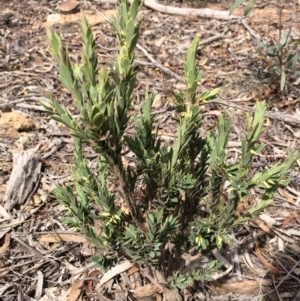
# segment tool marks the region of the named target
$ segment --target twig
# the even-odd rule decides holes
[[[54,259],[51,259],[46,256],[45,256],[37,250],[28,245],[22,240],[13,234],[12,235],[11,237],[31,252],[33,252],[36,256],[52,263],[55,265],[59,265],[58,264]]]
[[[52,140],[49,146],[50,148],[51,146],[51,150],[43,155],[42,157],[41,155],[41,159],[46,159],[56,152],[60,148],[62,144],[62,140],[58,138],[56,138]]]
[[[199,46],[202,46],[209,43],[224,37],[224,36],[223,32],[222,34],[217,34],[209,38],[202,40],[199,42]]]
[[[296,273],[292,272],[290,274],[291,278],[295,279],[295,281],[297,281],[300,285],[300,280],[298,275]],[[278,264],[282,267],[280,268],[283,268],[288,275],[289,273],[288,271],[283,264],[279,261],[278,260]],[[293,261],[295,261],[294,259]]]
[[[11,101],[8,99],[0,97],[0,108],[2,107],[11,106],[15,103],[18,107],[27,108],[31,109],[32,108],[42,111],[47,111],[47,110],[40,106],[36,106],[30,105],[25,102],[30,101],[39,101],[41,100],[48,101],[48,99],[42,96],[38,97],[34,96],[26,96],[28,97],[24,97]],[[26,103],[23,103],[24,102]]]
[[[164,72],[174,77],[179,81],[183,83],[185,83],[184,79],[180,76],[159,63],[149,55],[149,53],[143,47],[138,44],[137,43],[137,48],[144,52],[144,53],[149,59],[152,62],[154,66],[159,68]],[[291,123],[300,124],[300,119],[296,118],[291,115],[284,115],[281,113],[266,112],[265,116],[273,119],[283,121],[287,123]],[[215,99],[208,102],[211,103],[218,103],[231,107],[247,111],[254,112],[256,111],[254,110],[256,109],[243,106],[240,106],[233,104],[234,100],[229,100],[227,101],[223,99],[220,96]],[[203,93],[203,89],[202,89],[197,88],[197,92]]]
[[[228,274],[230,273],[233,268],[233,265],[231,264],[223,257],[218,249],[214,249],[212,252],[212,253],[216,259],[220,262],[222,262],[227,269],[227,270],[223,272],[212,277],[214,281],[222,278]]]
[[[278,298],[280,301],[283,301],[282,298],[281,298],[276,285],[275,284],[274,274],[272,274],[272,279],[275,286],[275,290]]]
[[[242,276],[240,265],[238,253],[237,245],[234,231],[231,228],[231,236],[233,237],[235,245],[234,245],[233,249],[232,260],[234,264],[236,271],[237,279],[238,281],[242,281],[242,279],[241,274]]]
[[[291,274],[295,268],[298,268],[296,267],[300,264],[300,260],[296,262],[296,263],[288,273],[286,276],[284,276],[278,284],[279,285],[276,285],[274,289],[263,295],[263,297],[264,297],[278,289],[285,280],[289,277],[290,277]]]
[[[155,278],[150,275],[149,271],[147,271],[147,268],[142,268],[141,264],[139,267],[139,269],[143,276],[144,277],[148,278],[148,280],[149,280],[155,285],[163,292],[164,290],[164,288]],[[162,283],[164,285],[168,283]]]
[[[184,79],[180,76],[174,72],[164,66],[158,62],[153,58],[152,58],[146,50],[146,49],[141,46],[142,45],[137,44],[136,47],[142,51],[152,63],[154,67],[156,67],[160,69],[167,74],[175,78],[179,81],[185,83]]]
[[[291,115],[285,115],[282,113],[280,113],[266,112],[265,116],[270,118],[288,123],[295,124],[300,124],[300,120],[299,119],[294,117]],[[231,103],[235,101],[234,100],[230,100],[227,102],[219,97],[209,102],[210,103],[218,103],[231,107],[247,111],[254,112],[255,112],[255,109],[253,108],[246,107],[233,104]]]
[[[256,39],[260,40],[260,36],[255,33],[249,26],[246,22],[245,19],[241,19],[241,22],[245,28],[249,31],[250,35],[254,37]]]
[[[132,218],[135,223],[142,232],[145,233],[147,232],[147,228],[145,224],[138,218],[138,213],[136,210],[132,197],[129,192],[128,186],[126,181],[124,175],[122,168],[122,163],[118,162],[114,162],[114,171],[119,181],[120,186],[123,196],[124,200]]]
[[[29,109],[32,110],[45,112],[49,112],[48,110],[41,106],[37,105],[32,105],[24,103],[18,103],[17,102],[16,107]],[[10,104],[11,103],[7,104],[10,105]]]

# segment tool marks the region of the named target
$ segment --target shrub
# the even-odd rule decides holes
[[[155,127],[155,116],[151,111],[155,94],[145,93],[140,112],[133,121],[136,132],[133,136],[125,132],[131,120],[133,93],[136,77],[133,65],[135,48],[139,35],[139,24],[135,21],[141,2],[133,0],[130,8],[127,0],[119,0],[117,20],[109,21],[116,32],[119,46],[115,66],[98,69],[95,40],[86,20],[82,20],[82,63],[72,64],[56,33],[47,32],[52,55],[62,83],[72,95],[79,117],[75,117],[52,97],[49,102],[41,102],[51,112],[52,118],[72,129],[75,146],[74,152],[75,164],[71,169],[72,183],[56,187],[54,194],[69,210],[70,216],[65,219],[66,224],[84,233],[89,240],[98,247],[99,252],[93,260],[104,269],[112,265],[122,258],[126,258],[162,274],[173,288],[181,289],[192,284],[194,280],[209,281],[222,265],[216,261],[212,261],[202,268],[182,267],[183,255],[192,249],[201,256],[232,242],[230,229],[244,223],[271,203],[277,187],[288,183],[284,176],[300,154],[292,151],[283,162],[250,176],[251,162],[265,147],[258,140],[263,128],[266,102],[257,103],[254,118],[248,116],[245,136],[241,144],[241,155],[238,162],[229,164],[226,160],[226,150],[232,121],[225,114],[219,117],[217,130],[202,137],[198,131],[201,126],[200,103],[215,97],[217,89],[198,96],[196,89],[201,76],[195,60],[198,42],[196,37],[188,51],[185,67],[186,94],[176,94],[174,102],[178,115],[177,138],[172,146],[168,146],[161,140]],[[249,189],[259,185],[264,192],[259,203],[240,218],[235,215],[239,200],[250,195]],[[97,172],[92,172],[82,152],[83,144],[92,147],[99,155]],[[134,156],[133,163],[125,164],[122,153],[129,150]],[[227,191],[222,192],[225,180],[230,184]],[[114,192],[109,189],[110,183],[115,183],[117,188]],[[100,226],[95,230],[95,220]]]
[[[266,43],[257,38],[256,40],[258,56],[257,56],[261,63],[257,73],[259,79],[266,83],[270,83],[281,92],[288,86],[299,85],[300,81],[299,58],[298,51],[299,53],[299,42],[295,39],[291,37],[291,29],[288,31],[282,31],[283,10],[285,7],[286,2],[281,0],[276,0],[274,3],[270,2],[265,4],[265,6],[273,6],[277,8],[278,14],[278,39],[270,39],[270,41]],[[229,10],[231,13],[239,6],[245,3],[247,3],[244,9],[245,16],[252,10],[255,3],[255,1],[241,0],[236,0],[231,6]]]
[[[298,42],[293,39],[290,35],[290,31],[286,32],[280,33],[280,41],[271,40],[269,43],[265,43],[257,39],[257,47],[260,53],[258,57],[262,61],[262,66],[259,70],[260,77],[265,77],[264,82],[271,82],[275,83],[275,85],[280,87],[281,92],[285,89],[286,85],[298,85],[300,82],[299,57],[298,52]]]

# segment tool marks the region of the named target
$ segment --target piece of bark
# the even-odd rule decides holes
[[[156,11],[163,13],[172,15],[191,16],[196,16],[204,18],[210,18],[222,20],[231,20],[239,18],[238,16],[231,15],[229,11],[227,10],[217,10],[206,8],[199,8],[201,9],[193,8],[187,8],[170,6],[161,4],[154,0],[144,0],[143,3],[144,6]],[[115,0],[97,0],[97,4],[104,3],[108,3],[115,4],[118,2]]]
[[[13,154],[13,159],[14,163],[10,177],[3,200],[4,200],[4,208],[7,210],[11,210],[17,204],[21,205],[25,203],[25,202],[32,192],[34,188],[38,185],[40,179],[41,165],[37,151],[39,148],[39,144],[36,148],[30,149],[26,151],[20,151]]]
[[[164,13],[172,15],[193,16],[197,16],[205,18],[210,18],[222,20],[231,20],[237,18],[236,16],[231,15],[229,11],[228,10],[222,11],[215,10],[207,8],[196,9],[194,8],[186,8],[169,6],[163,5],[159,3],[154,0],[144,0],[143,4],[147,7],[162,13]]]

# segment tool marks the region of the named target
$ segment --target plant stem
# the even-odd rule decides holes
[[[135,207],[134,206],[134,201],[129,191],[128,185],[126,184],[126,180],[124,175],[122,162],[119,162],[121,161],[117,159],[115,160],[114,161],[114,171],[119,181],[120,186],[124,199],[124,200],[132,218],[136,225],[144,234],[147,232],[147,227],[146,229],[145,223],[142,222],[138,216],[138,212],[137,212]]]

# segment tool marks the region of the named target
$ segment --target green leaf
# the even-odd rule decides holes
[[[231,6],[229,9],[229,12],[232,13],[235,9],[246,1],[248,0],[236,0]]]
[[[131,70],[132,66],[130,60],[129,61],[128,57],[126,57],[122,59],[121,63],[122,69],[124,74],[127,75],[131,73]]]
[[[251,11],[253,7],[253,0],[249,0],[249,1],[245,8],[244,9],[244,15],[247,16]]]
[[[101,127],[103,123],[105,118],[104,117],[103,113],[101,112],[98,113],[94,116],[93,121],[92,121],[95,126],[99,128]]]
[[[44,101],[41,100],[39,101],[42,106],[46,109],[51,112],[53,112],[54,107],[53,106],[51,103]]]
[[[53,115],[51,118],[54,120],[58,121],[60,123],[64,124],[64,123],[63,119],[59,116],[57,115]]]
[[[88,112],[86,108],[82,107],[81,110],[81,114],[84,119],[88,120],[89,119]]]
[[[115,63],[98,69],[96,45],[92,31],[86,19],[82,18],[82,59],[78,65],[72,63],[57,34],[47,32],[51,53],[61,81],[70,90],[76,112],[72,114],[50,95],[49,102],[40,102],[52,113],[52,118],[71,128],[71,135],[74,140],[74,164],[71,168],[70,182],[56,188],[53,195],[68,209],[69,216],[63,222],[84,234],[91,243],[95,244],[99,254],[94,261],[103,266],[115,263],[122,258],[130,258],[134,264],[143,264],[149,268],[168,270],[168,257],[179,258],[193,247],[195,251],[202,254],[232,243],[230,230],[240,223],[244,223],[270,205],[277,188],[290,182],[286,175],[300,155],[293,150],[284,161],[257,172],[252,165],[255,156],[261,152],[265,145],[258,142],[264,126],[266,102],[257,103],[253,119],[248,113],[246,132],[240,150],[242,154],[232,161],[227,149],[232,121],[224,113],[219,116],[217,129],[203,135],[201,131],[201,109],[195,100],[206,101],[216,97],[219,88],[197,95],[197,86],[201,77],[196,60],[199,38],[195,37],[187,53],[184,69],[187,91],[175,94],[175,108],[181,114],[175,115],[172,125],[177,122],[177,139],[164,142],[160,140],[156,117],[152,110],[154,95],[145,91],[137,98],[132,95],[137,74],[133,70],[134,51],[139,34],[139,24],[134,24],[141,1],[118,0],[118,21],[110,21],[118,40],[118,50]],[[184,288],[196,281],[204,282],[212,279],[220,264],[212,262],[200,269],[189,266],[179,271],[171,265],[169,284],[176,288]],[[241,198],[251,195],[252,188],[260,188],[262,201],[239,219],[234,215]],[[268,61],[267,51],[277,57],[279,48],[285,51],[289,41],[286,35],[285,48],[273,41],[269,46],[258,41]],[[97,167],[84,157],[83,149],[90,146],[99,157]],[[297,64],[298,54],[289,55],[285,68],[286,78],[290,73],[290,68]],[[271,61],[271,66],[279,75],[281,70]],[[140,107],[139,111],[132,109],[137,103]]]
[[[296,53],[289,53],[289,54],[287,58],[287,62],[288,66],[291,70],[295,70],[299,60],[299,56],[298,52],[294,52]]]
[[[279,48],[286,46],[287,43],[289,39],[290,35],[290,31],[291,33],[290,29],[288,32],[283,32],[281,38],[280,43],[281,47]]]
[[[132,20],[134,20],[136,17],[139,10],[141,6],[141,1],[139,0],[133,0],[131,3],[131,5],[129,15]]]
[[[139,35],[138,31],[137,33],[136,33],[133,35],[129,44],[129,53],[131,54],[133,53],[138,41]]]
[[[207,92],[202,93],[199,99],[200,104],[201,102],[205,102],[211,100],[213,100],[219,92],[220,90],[220,88],[216,88],[212,90]]]
[[[128,20],[128,21],[126,25],[126,44],[129,49],[131,42],[131,41],[134,35],[135,29],[134,23],[133,19],[132,19]]]

